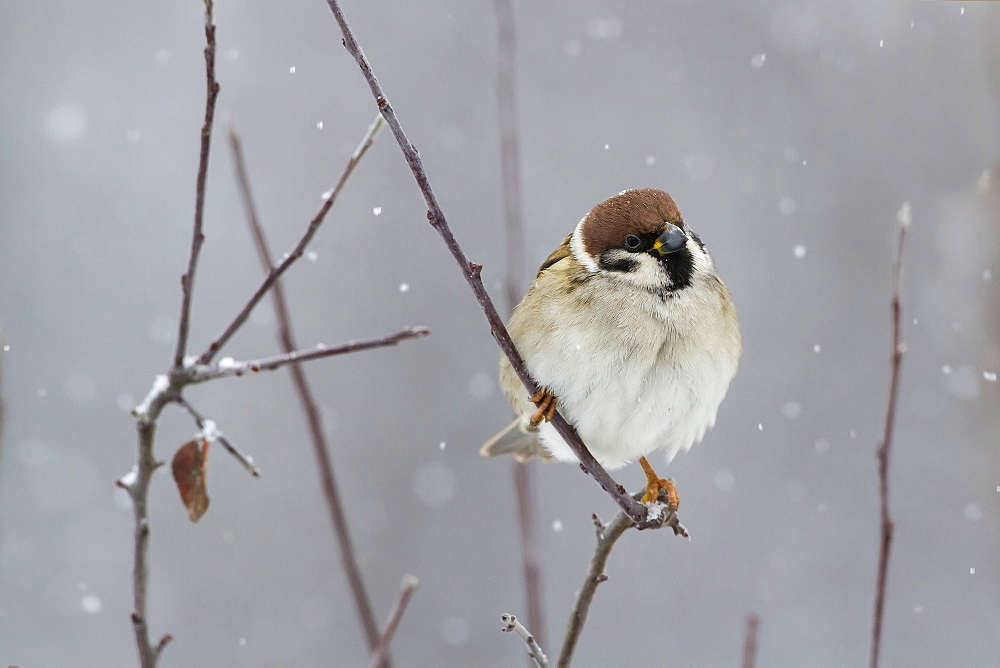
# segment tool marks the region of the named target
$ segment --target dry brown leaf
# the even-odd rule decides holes
[[[209,505],[209,499],[206,488],[207,460],[210,443],[207,439],[196,439],[185,444],[179,448],[172,460],[172,472],[182,500],[189,513],[189,519],[193,522],[197,522],[207,510]]]

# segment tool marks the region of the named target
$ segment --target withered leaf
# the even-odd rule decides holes
[[[190,521],[197,522],[208,509],[209,501],[206,486],[207,460],[210,443],[207,439],[196,439],[185,444],[179,448],[172,460],[172,472],[183,503],[188,510]]]

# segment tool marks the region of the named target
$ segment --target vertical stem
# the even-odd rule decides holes
[[[213,21],[213,0],[205,0],[205,27],[206,45],[204,52],[206,71],[206,101],[203,125],[201,129],[201,142],[199,162],[196,180],[196,200],[191,249],[187,271],[182,277],[182,303],[178,329],[178,336],[172,365],[176,371],[182,367],[187,345],[190,327],[190,315],[194,281],[201,248],[204,242],[203,224],[207,174],[216,102],[220,87],[215,77],[216,27]]]
[[[881,533],[872,630],[870,668],[877,668],[879,663],[890,554],[894,531],[889,505],[889,467],[898,401],[903,356],[906,347],[902,340],[902,316],[901,293],[904,243],[910,223],[909,203],[905,203],[899,213],[899,229],[893,294],[891,303],[892,335],[891,374],[889,395],[883,439],[877,450],[879,480],[880,520]]]
[[[519,278],[523,274],[524,248],[523,213],[515,103],[516,27],[511,0],[496,0],[497,27],[498,33],[497,88],[498,115],[500,128],[506,251],[504,291],[509,311],[519,302],[520,289]],[[532,469],[529,464],[514,462],[512,468],[517,506],[528,625],[541,646],[545,646],[546,632],[542,597],[541,568],[537,538],[535,531],[535,509]]]

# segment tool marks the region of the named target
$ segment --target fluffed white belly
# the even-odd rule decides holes
[[[557,396],[559,412],[574,426],[596,459],[607,468],[617,468],[656,451],[663,451],[667,460],[701,440],[707,429],[714,425],[718,409],[736,372],[741,345],[734,311],[724,308],[715,293],[707,299],[690,300],[683,297],[653,309],[622,299],[615,308],[564,311],[546,301],[512,317],[515,344],[521,350],[533,379]],[[578,461],[551,423],[540,424],[539,435],[545,448],[558,460]],[[505,390],[518,408],[525,425],[534,408],[510,368],[502,368],[502,379],[506,376]],[[517,327],[519,316],[558,322],[558,327]]]

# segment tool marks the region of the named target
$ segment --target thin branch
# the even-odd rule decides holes
[[[516,28],[511,0],[496,0],[498,44],[497,67],[497,97],[501,144],[502,179],[504,200],[504,225],[506,245],[506,261],[504,287],[508,313],[517,305],[522,290],[519,278],[523,275],[524,255],[524,233],[517,125],[514,100],[516,52]],[[541,566],[535,523],[536,514],[532,476],[533,470],[528,463],[513,461],[512,467],[517,505],[523,576],[529,624],[535,631],[535,637],[542,646],[546,643]]]
[[[157,419],[165,406],[176,399],[180,388],[165,376],[158,376],[145,400],[133,411],[136,421],[138,446],[136,463],[131,472],[118,481],[117,485],[127,491],[131,497],[134,517],[133,579],[133,610],[131,617],[141,668],[154,668],[162,650],[172,638],[165,634],[155,646],[150,643],[147,620],[148,552],[150,532],[148,518],[148,492],[153,472],[164,462],[156,460],[153,449]]]
[[[254,477],[259,478],[260,472],[252,456],[245,453],[239,448],[233,444],[218,430],[214,421],[206,418],[191,405],[183,396],[179,396],[176,401],[190,414],[201,431],[200,437],[221,443],[226,450]]]
[[[353,341],[331,347],[320,344],[315,349],[297,350],[269,357],[246,361],[236,361],[224,359],[217,363],[207,364],[196,364],[186,369],[189,383],[199,383],[221,378],[242,376],[249,372],[271,371],[287,366],[344,354],[358,352],[375,348],[393,346],[404,340],[419,338],[428,334],[429,330],[425,327],[406,327],[399,331],[389,335],[372,339]]]
[[[418,579],[412,575],[406,575],[403,580],[400,595],[389,615],[372,653],[370,668],[388,668],[388,650],[401,619],[409,603],[419,584]]]
[[[342,32],[344,45],[357,62],[368,83],[380,111],[394,134],[428,207],[427,217],[444,241],[474,293],[489,323],[492,334],[507,357],[530,395],[536,394],[539,388],[530,376],[505,327],[503,322],[483,284],[481,277],[482,265],[470,261],[455,238],[431,187],[417,150],[408,140],[392,107],[389,103],[343,13],[337,0],[326,0]],[[579,459],[583,471],[592,476],[639,528],[654,529],[671,526],[677,534],[675,513],[659,514],[655,517],[649,516],[647,508],[630,496],[625,489],[615,481],[588,450],[573,427],[557,411],[551,422]]]
[[[755,668],[758,641],[759,619],[756,614],[749,614],[746,619],[745,640],[744,638],[742,668]]]
[[[206,68],[206,84],[207,90],[204,120],[201,130],[201,144],[199,162],[196,180],[196,201],[191,249],[187,270],[181,279],[182,291],[182,303],[173,366],[174,370],[182,368],[190,327],[190,315],[195,275],[201,248],[204,242],[203,223],[207,174],[216,102],[220,87],[215,77],[216,28],[213,21],[213,0],[205,0],[205,27],[206,45],[204,52]]]
[[[498,61],[497,96],[500,131],[506,250],[506,272],[504,290],[508,305],[511,309],[520,301],[521,289],[518,278],[524,274],[524,232],[518,137],[514,98],[516,53],[515,46],[515,22],[511,0],[496,0],[498,40]]]
[[[349,159],[335,186],[323,195],[324,203],[310,222],[302,236],[292,251],[284,256],[281,262],[270,270],[261,284],[241,310],[219,335],[198,358],[197,364],[207,364],[239,329],[246,321],[254,308],[286,270],[303,255],[304,250],[319,228],[358,163],[371,146],[384,124],[378,117],[369,129],[359,145]]]
[[[179,396],[180,383],[162,376],[157,378],[146,399],[134,412],[137,429],[137,452],[136,463],[130,473],[117,483],[131,495],[134,519],[133,571],[132,575],[133,607],[131,618],[140,666],[144,668],[154,668],[162,651],[173,638],[169,634],[165,635],[154,645],[150,642],[147,617],[148,559],[149,538],[148,495],[152,474],[162,463],[156,460],[154,450],[156,422],[163,407]],[[171,375],[182,368],[190,326],[190,312],[195,274],[201,247],[204,241],[203,226],[205,188],[216,102],[220,87],[215,78],[215,58],[216,42],[212,0],[205,0],[205,14],[204,29],[206,41],[204,52],[206,71],[206,101],[204,119],[201,131],[201,145],[196,185],[196,199],[191,250],[186,273],[182,277],[182,303]]]
[[[908,202],[903,204],[897,215],[899,227],[894,273],[894,284],[891,305],[892,331],[891,376],[883,439],[877,450],[879,481],[881,538],[880,544],[872,629],[870,668],[877,668],[879,661],[889,562],[894,529],[889,507],[889,465],[898,403],[903,354],[906,350],[906,345],[902,340],[902,288],[904,244],[911,221],[910,206]]]
[[[560,668],[571,666],[573,654],[587,618],[592,601],[598,585],[608,579],[605,568],[610,553],[615,543],[626,530],[635,526],[630,517],[620,512],[610,524],[604,525],[595,513],[592,517],[597,529],[597,544],[588,573],[578,594],[577,599],[567,624],[567,628],[560,654],[556,665]]]
[[[305,371],[300,365],[296,364],[289,367],[295,389],[307,421],[322,488],[340,551],[342,564],[369,649],[374,652],[379,642],[379,633],[371,602],[364,583],[355,553],[323,427],[320,409],[308,383]],[[238,180],[246,216],[262,267],[269,275],[274,273],[271,251],[257,212],[239,138],[235,132],[231,132],[230,137]],[[286,298],[282,284],[276,278],[272,292],[279,331],[279,345],[289,354],[297,348]],[[371,144],[382,119],[377,117],[355,154],[355,165]],[[327,202],[333,201],[333,195]]]
[[[548,664],[548,660],[541,647],[539,642],[517,619],[514,615],[508,614],[503,614],[500,619],[505,625],[500,629],[504,632],[514,632],[520,637],[528,648],[529,656],[539,668],[547,668]]]

